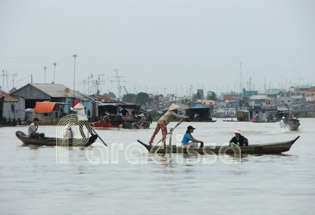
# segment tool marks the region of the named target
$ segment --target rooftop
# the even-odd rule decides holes
[[[0,92],[0,99],[4,98],[4,101],[7,102],[18,102],[19,100],[4,92]]]

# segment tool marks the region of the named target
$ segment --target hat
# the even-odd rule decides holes
[[[237,129],[233,132],[236,133],[241,134],[241,129],[239,128],[235,128]]]
[[[71,129],[71,125],[69,124],[68,123],[65,127],[65,129]]]
[[[190,129],[194,130],[195,128],[193,126],[189,125],[187,128],[187,130],[191,130]]]
[[[172,103],[168,109],[170,111],[176,110],[176,109],[180,108],[180,106],[174,103]]]
[[[282,118],[283,119],[285,119],[284,115]]]
[[[84,109],[84,106],[82,104],[78,103],[78,104],[74,106],[74,109],[79,109],[77,110],[81,109]]]

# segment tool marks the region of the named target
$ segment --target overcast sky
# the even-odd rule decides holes
[[[218,92],[235,90],[239,91],[241,87],[264,89],[264,81],[266,76],[266,86],[277,88],[300,84],[315,84],[315,0],[138,0],[0,0],[0,70],[6,70],[10,76],[4,87],[5,90],[12,87],[12,74],[16,74],[16,88],[30,82],[30,74],[33,74],[33,82],[44,82],[44,66],[47,66],[47,82],[53,82],[53,63],[57,62],[56,73],[56,81],[73,89],[73,54],[77,54],[76,89],[84,90],[83,82],[91,74],[105,74],[105,82],[101,88],[101,92],[112,91],[117,93],[117,87],[112,81],[115,74],[113,69],[119,69],[119,73],[126,82],[122,83],[129,92],[149,91],[155,93],[167,93],[188,94],[191,84],[194,92],[198,88]],[[240,61],[242,65],[242,86],[240,82]],[[0,76],[0,85],[4,85]]]

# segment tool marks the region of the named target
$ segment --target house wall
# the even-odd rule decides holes
[[[25,101],[22,97],[21,99],[20,97],[19,102],[4,102],[3,105],[3,118],[7,120],[8,121],[14,121],[12,120],[19,121],[19,120],[24,121],[25,119],[25,108],[24,110],[25,105]],[[12,111],[12,107],[13,105],[13,109]]]

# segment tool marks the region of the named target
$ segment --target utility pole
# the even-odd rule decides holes
[[[3,82],[2,87],[3,89],[1,90],[5,91],[4,85],[5,81],[5,72],[6,71],[2,70],[2,76]]]
[[[73,96],[75,99],[75,85],[76,71],[76,61],[77,55],[75,54],[73,55],[74,61],[74,73],[73,88]]]
[[[267,89],[266,84],[266,75],[264,78],[264,91],[267,96],[267,90],[266,87]]]
[[[54,74],[53,83],[55,83],[55,77],[56,67],[57,63],[55,63],[57,62],[53,63],[54,69]]]
[[[8,81],[9,77],[7,70],[4,72],[6,72],[5,77],[6,77],[7,91],[8,93],[9,89],[9,79]]]
[[[242,78],[243,80],[242,69],[242,62],[240,62],[240,92],[242,92],[243,88],[243,81]]]
[[[114,79],[116,79],[111,81],[112,83],[115,82],[117,83],[117,87],[118,99],[120,102],[121,96],[121,82],[127,82],[125,81],[121,81],[121,77],[122,78],[126,76],[119,76],[119,74],[118,69],[114,69],[115,73],[116,71],[116,76],[114,76]]]
[[[12,88],[14,88],[14,81],[16,76],[17,78],[17,73],[13,74],[12,75]]]
[[[47,67],[45,65],[44,67],[44,83],[46,83],[46,71]]]

